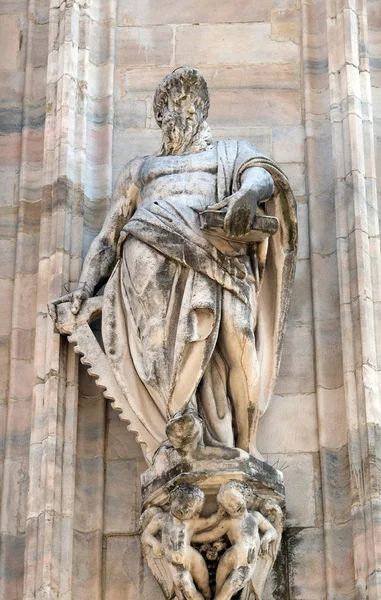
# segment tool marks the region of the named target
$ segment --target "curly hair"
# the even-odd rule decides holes
[[[205,500],[205,496],[203,491],[196,486],[188,484],[180,484],[171,491],[170,498],[171,502],[175,500],[179,501],[181,504],[189,502],[190,500],[195,501],[201,510]]]
[[[164,78],[157,88],[155,94],[153,104],[154,113],[157,124],[161,126],[165,110],[168,105],[168,97],[172,90],[180,91],[182,88],[187,93],[194,93],[198,95],[202,103],[202,113],[204,120],[207,118],[210,105],[209,94],[206,82],[198,69],[187,67],[179,67]]]
[[[221,485],[218,495],[220,497],[226,492],[230,490],[237,491],[242,495],[247,503],[252,497],[252,492],[249,486],[245,483],[241,481],[235,480],[231,480]]]

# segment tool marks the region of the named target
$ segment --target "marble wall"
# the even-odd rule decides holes
[[[46,302],[77,283],[83,256],[100,227],[112,199],[112,187],[123,164],[137,154],[147,154],[157,149],[161,138],[152,113],[152,95],[160,79],[179,65],[200,67],[212,93],[209,122],[215,138],[249,139],[283,166],[295,191],[298,207],[300,243],[295,285],[280,374],[272,403],[259,428],[259,448],[268,461],[284,471],[287,494],[287,519],[282,551],[266,590],[265,600],[352,600],[381,597],[381,550],[376,538],[381,535],[379,331],[380,320],[379,207],[381,184],[381,0],[276,0],[248,1],[166,0],[65,0],[4,0],[0,7],[0,297],[3,309],[0,325],[0,480],[1,492],[0,599],[132,600],[162,596],[142,561],[138,537],[139,475],[145,466],[138,444],[101,394],[64,340],[60,340],[47,316]]]

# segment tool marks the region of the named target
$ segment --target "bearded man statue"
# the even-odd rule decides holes
[[[257,456],[256,439],[258,420],[265,411],[273,391],[278,369],[295,265],[297,236],[295,202],[287,177],[273,161],[263,156],[252,143],[230,140],[213,142],[207,121],[209,98],[206,82],[197,69],[181,67],[165,78],[157,89],[154,100],[154,115],[163,135],[162,147],[156,154],[134,159],[122,170],[115,189],[113,206],[99,234],[94,240],[85,259],[78,289],[57,301],[72,301],[72,313],[77,314],[85,300],[96,293],[105,280],[102,332],[105,351],[116,380],[138,421],[148,462],[166,439],[166,424],[176,415],[192,411],[202,419],[204,445],[240,448]],[[272,236],[252,225],[262,217],[277,223]],[[221,226],[213,226],[213,219],[219,221]]]

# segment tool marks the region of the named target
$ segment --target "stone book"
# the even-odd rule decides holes
[[[247,234],[240,236],[237,240],[250,243],[260,242],[273,235],[279,230],[279,222],[276,217],[258,214],[256,214],[253,221],[251,229]],[[200,213],[201,225],[202,230],[227,239],[232,239],[224,232],[224,221],[227,211],[225,210],[207,210]]]

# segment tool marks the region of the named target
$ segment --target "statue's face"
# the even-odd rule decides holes
[[[224,491],[218,495],[218,501],[229,515],[233,517],[239,516],[245,511],[246,507],[246,502],[241,492],[230,488]]]
[[[164,110],[161,125],[164,140],[165,154],[181,154],[186,152],[203,120],[202,107],[202,99],[196,94],[188,91],[182,86],[172,88],[168,96],[167,106]]]
[[[187,92],[183,86],[179,89],[173,88],[168,97],[168,111],[177,115],[182,119],[198,123],[203,120],[202,111],[202,100],[198,95],[191,92]]]
[[[178,519],[182,521],[191,519],[202,510],[203,504],[200,498],[192,496],[188,498],[184,498],[184,496],[174,499],[171,504],[171,511],[174,516]]]

